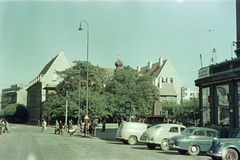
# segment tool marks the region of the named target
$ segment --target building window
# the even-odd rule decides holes
[[[209,87],[205,88],[202,88],[202,108],[203,122],[203,126],[205,126],[209,124],[210,122],[210,112],[211,112],[210,108],[210,104],[208,100],[209,94],[210,96],[210,91]]]
[[[170,82],[173,83],[173,78],[170,78]]]
[[[162,80],[163,84],[165,82],[163,77]]]
[[[216,87],[217,97],[217,107],[218,115],[217,113],[218,119],[218,124],[224,123],[222,124],[230,125],[229,116],[229,105],[228,98],[229,88],[228,84],[224,85],[220,85]]]
[[[168,78],[166,78],[166,83],[168,83]]]
[[[237,84],[237,99],[238,103],[237,101],[238,109],[239,115],[238,113],[239,124],[238,124],[240,128],[240,82],[238,83]]]

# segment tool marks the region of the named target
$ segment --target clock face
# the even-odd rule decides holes
[[[131,103],[130,102],[126,102],[125,106],[126,104],[126,108],[130,108],[131,107]]]

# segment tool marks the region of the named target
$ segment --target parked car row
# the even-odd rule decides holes
[[[187,128],[183,125],[177,124],[159,124],[152,126],[148,124],[133,122],[123,122],[119,127],[116,136],[116,138],[122,141],[126,144],[134,145],[138,142],[142,142],[146,144],[149,149],[155,149],[158,145],[163,151],[167,151],[171,148],[176,149],[181,154],[188,154],[192,156],[197,156],[201,152],[205,152],[214,159],[233,160],[238,160],[240,156],[240,132],[236,138],[221,138],[220,134],[217,130],[209,128],[199,127],[193,127]]]

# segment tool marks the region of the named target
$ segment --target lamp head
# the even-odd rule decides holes
[[[236,42],[234,40],[232,43],[232,46],[235,46]]]
[[[80,24],[79,31],[82,31],[81,22]]]

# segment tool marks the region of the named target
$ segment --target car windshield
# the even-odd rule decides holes
[[[193,129],[186,129],[181,133],[185,135],[190,135],[193,131]]]

